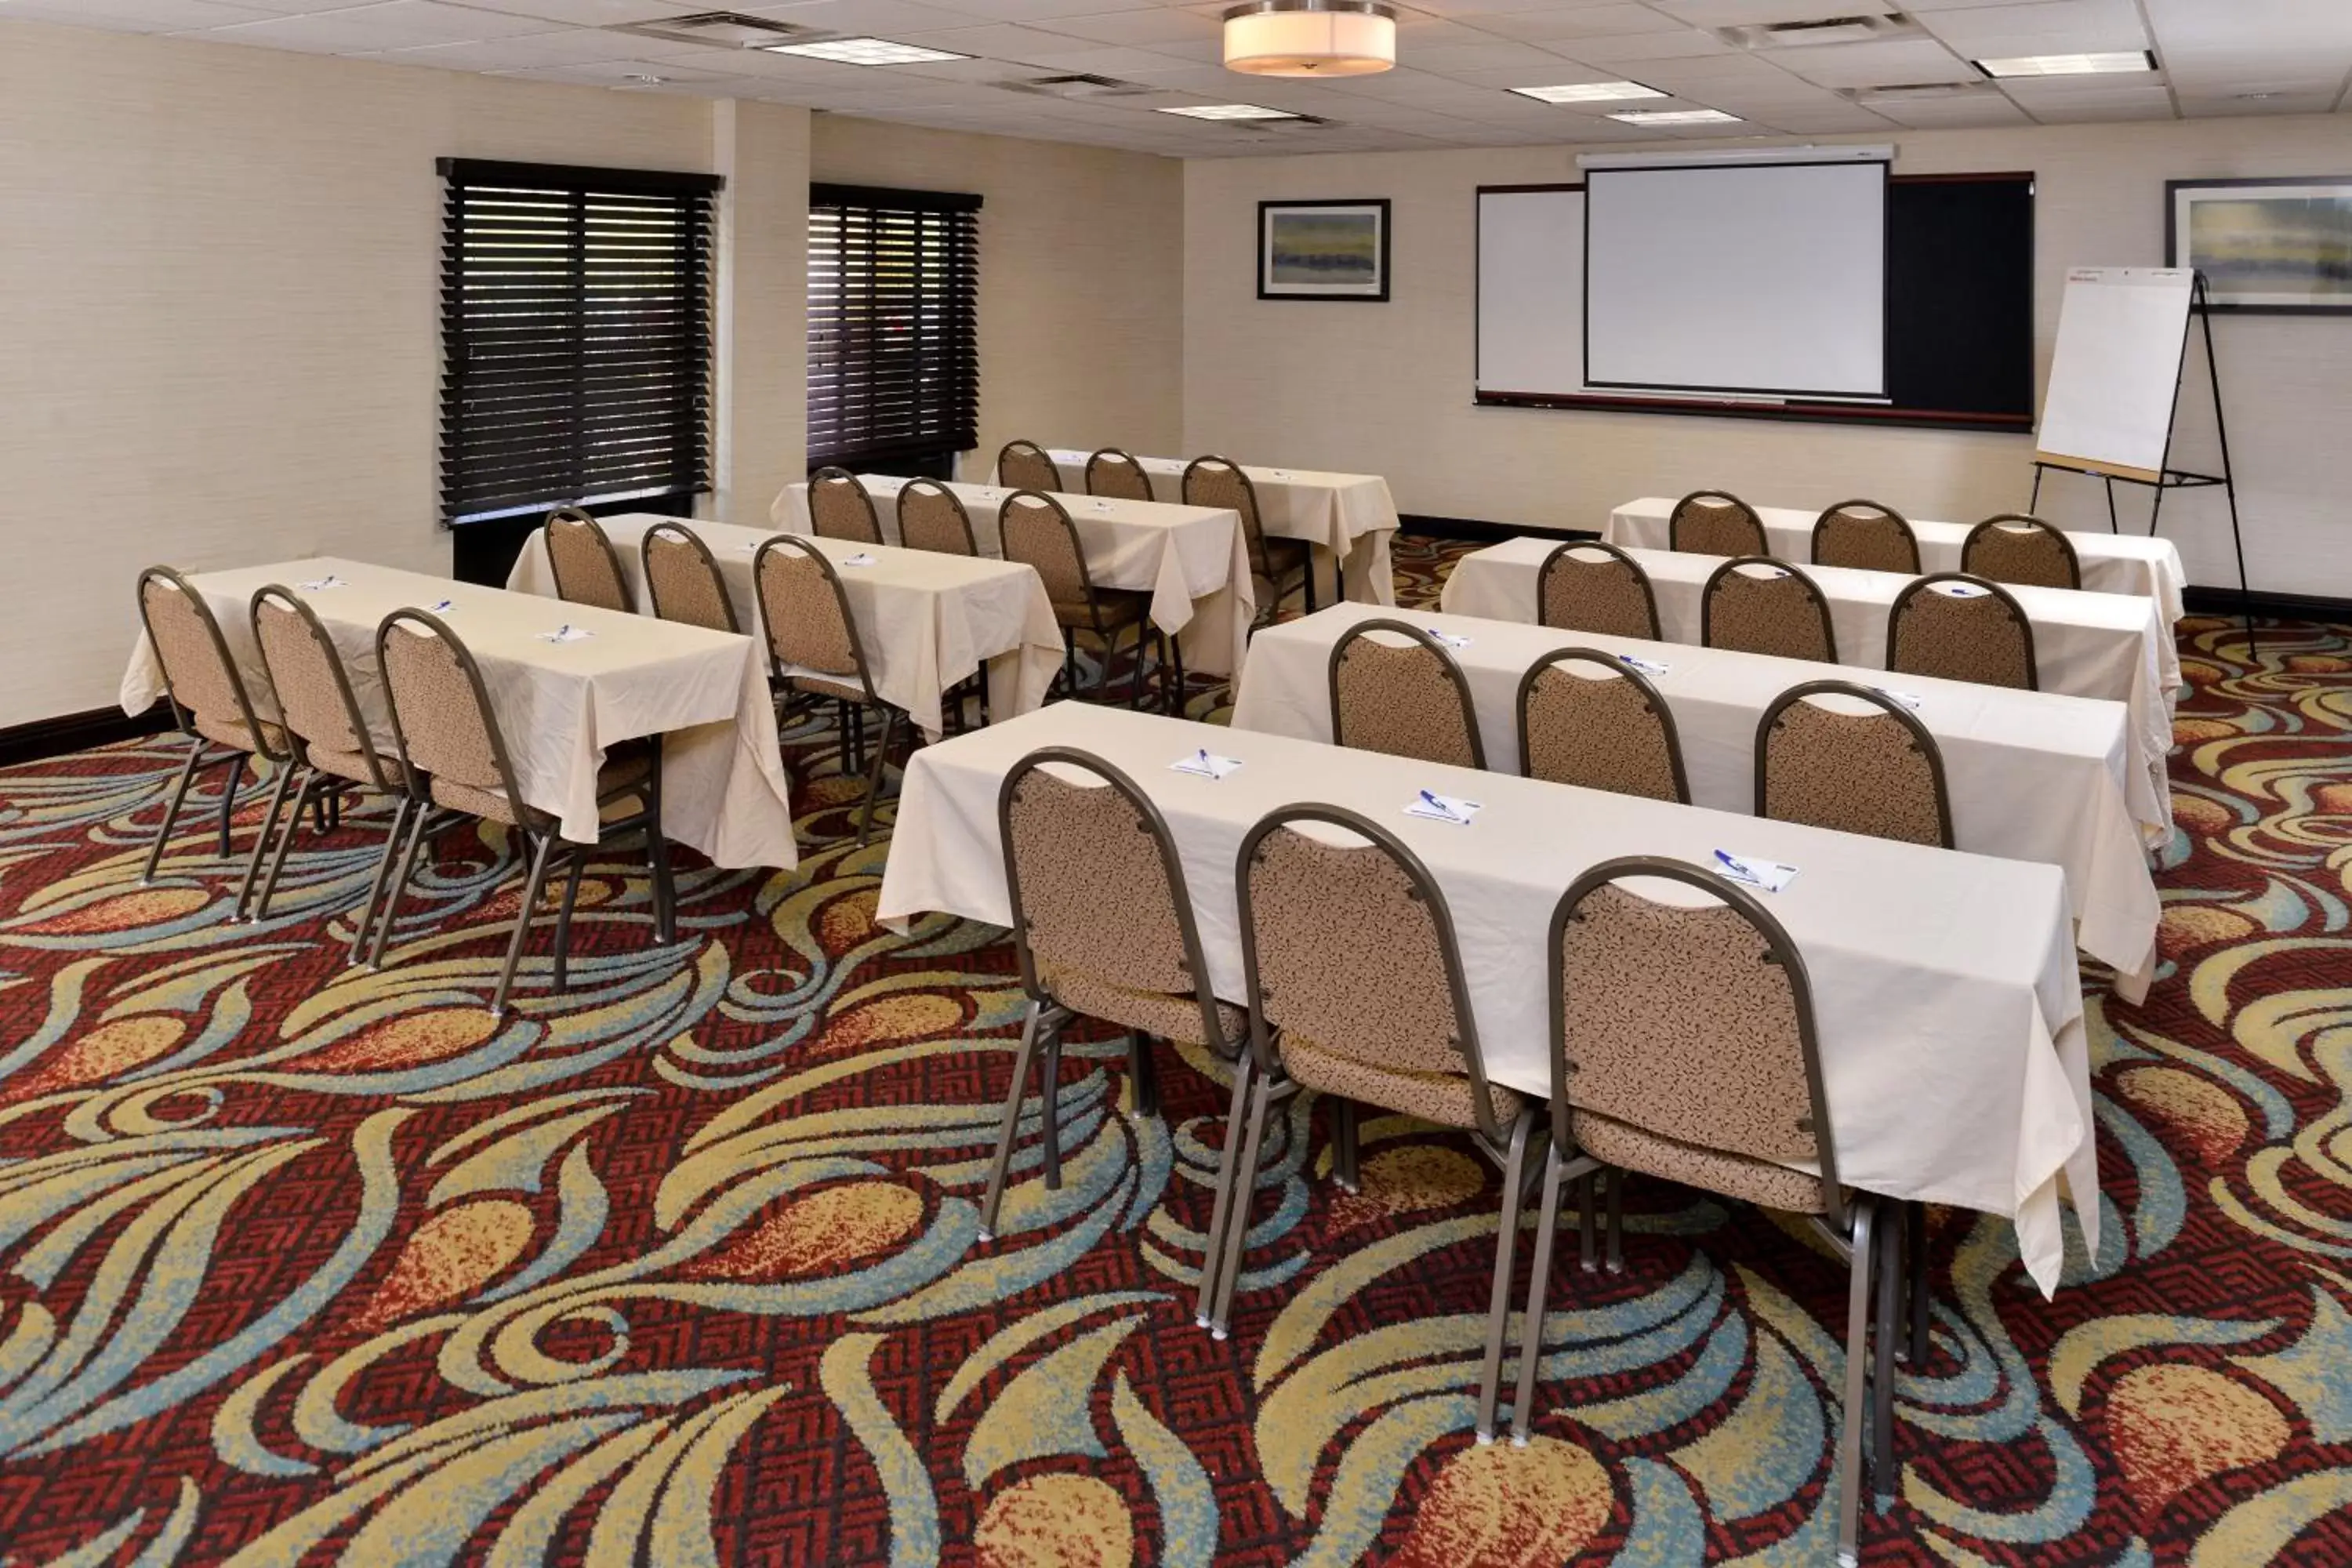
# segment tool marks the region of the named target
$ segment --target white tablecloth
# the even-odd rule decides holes
[[[1241,669],[1256,606],[1245,542],[1236,511],[1064,495],[1057,497],[1073,519],[1096,587],[1151,592],[1151,624],[1178,637],[1187,667],[1205,674],[1234,676]],[[962,500],[971,520],[976,545],[985,556],[1002,557],[999,512],[1011,489],[955,482],[946,486]],[[906,479],[862,474],[858,478],[875,499],[877,516],[887,542],[899,540],[895,498]],[[772,505],[771,520],[786,532],[811,533],[805,482],[788,486]]]
[[[2161,538],[2088,531],[2068,531],[2080,564],[2084,591],[2141,595],[2155,599],[2168,628],[2184,616],[2185,567],[2173,542]],[[1612,513],[1604,538],[1620,546],[1663,550],[1671,548],[1669,522],[1675,500],[1653,496],[1628,502]],[[1811,563],[1811,536],[1820,510],[1758,506],[1773,557],[1800,563]],[[1961,548],[1972,525],[1907,519],[1917,540],[1923,573],[1960,571]]]
[[[2017,586],[2010,590],[2032,625],[2040,687],[2043,690],[2124,702],[2130,711],[2136,765],[2147,774],[2149,797],[2162,805],[2164,824],[2170,821],[2169,787],[2166,768],[2179,670],[2178,649],[2152,599],[2135,595]],[[1537,621],[1537,585],[1541,563],[1560,541],[1522,536],[1472,553],[1457,562],[1440,596],[1443,610],[1492,619]],[[1829,602],[1841,664],[1882,668],[1885,666],[1888,613],[1895,597],[1912,579],[1897,574],[1805,566]],[[1695,644],[1700,640],[1702,588],[1723,559],[1689,552],[1634,549],[1628,552],[1651,577],[1664,640]]]
[[[1216,994],[1244,1001],[1233,871],[1242,837],[1269,810],[1309,800],[1354,808],[1392,830],[1427,863],[1452,910],[1486,1068],[1496,1080],[1538,1096],[1549,1093],[1548,922],[1575,876],[1605,858],[1647,853],[1709,865],[1717,848],[1797,866],[1797,878],[1764,901],[1792,934],[1811,979],[1840,1174],[1850,1184],[1890,1196],[1949,1204],[2014,1217],[2025,1266],[2046,1292],[2062,1268],[2060,1179],[2076,1197],[2078,1223],[2095,1256],[2097,1166],[2084,1016],[2063,878],[2053,866],[1969,855],[1093,706],[1063,703],[919,752],[907,775],[877,913],[890,921],[939,910],[1002,926],[1010,920],[996,812],[1000,782],[1018,758],[1045,744],[1082,747],[1124,770],[1164,813],[1180,852]],[[1422,788],[1485,803],[1466,827],[1412,817],[1402,809]],[[1199,747],[1239,758],[1243,766],[1221,781],[1174,772],[1168,764]]]
[[[626,740],[663,733],[664,831],[727,868],[796,866],[792,816],[762,658],[751,639],[333,557],[317,557],[198,574],[190,580],[210,606],[257,701],[276,709],[249,616],[251,594],[272,583],[293,588],[318,615],[338,647],[378,745],[390,757],[393,732],[374,650],[377,626],[391,610],[450,604],[438,613],[471,651],[481,669],[526,805],[556,815],[566,839],[593,844],[597,833],[596,775],[607,748]],[[164,693],[161,667],[142,632],[132,652],[119,695],[125,712],[142,712]],[[540,636],[567,623],[593,636],[555,645]],[[304,589],[333,577],[340,585]]]
[[[2081,949],[2114,967],[2126,1000],[2140,1001],[2154,970],[2160,902],[2142,845],[2142,828],[2168,833],[2131,756],[2126,710],[2119,703],[1907,676],[1890,684],[1918,703],[1913,713],[1936,739],[1943,759],[1958,849],[2055,865],[2065,873]],[[1675,724],[1694,804],[1732,813],[1754,811],[1754,735],[1763,710],[1781,693],[1808,680],[1840,679],[1872,685],[1887,678],[1838,667],[1726,650],[1591,635],[1426,612],[1403,618],[1467,642],[1449,650],[1468,681],[1490,769],[1518,772],[1517,693],[1524,672],[1555,649],[1582,646],[1667,666],[1651,677]],[[1328,742],[1330,738],[1328,666],[1331,648],[1349,627],[1381,612],[1345,605],[1259,632],[1233,712],[1233,727]]]
[[[1339,561],[1346,599],[1389,605],[1394,603],[1394,575],[1389,542],[1401,524],[1388,485],[1381,476],[1242,466],[1257,493],[1263,531],[1270,536],[1305,541]],[[1138,457],[1157,500],[1181,504],[1186,459]],[[1048,452],[1067,482],[1083,489],[1088,452],[1055,448]]]
[[[860,549],[842,541],[816,540],[817,548],[836,563],[878,695],[908,712],[927,736],[935,740],[942,730],[942,693],[987,665],[992,715],[1008,718],[1041,704],[1063,659],[1062,638],[1040,578],[1026,566],[887,547],[866,551],[875,559],[870,567],[839,565]],[[740,625],[766,649],[752,573],[757,549],[773,533],[757,529],[700,521],[687,523],[713,552]],[[629,513],[603,520],[643,615],[653,611],[642,577],[641,538],[656,523],[679,520]],[[510,590],[552,595],[556,591],[541,533],[531,534],[507,581]]]

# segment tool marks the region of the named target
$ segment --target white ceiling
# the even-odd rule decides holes
[[[757,0],[724,9],[835,34],[881,37],[980,57],[946,64],[868,68],[665,40],[610,29],[722,8],[706,0],[0,0],[0,16],[609,88],[773,100],[877,119],[1191,156],[1654,141],[1664,135],[1603,119],[1610,109],[1707,107],[1739,116],[1744,127],[1689,127],[1690,138],[1753,132],[1800,134],[2342,110],[2352,69],[2352,0],[1403,0],[1399,8],[1399,69],[1376,76],[1301,83],[1234,76],[1220,67],[1218,0]],[[2152,74],[1984,81],[1968,61],[2022,55],[2153,48],[2164,68]],[[1883,35],[1851,43],[1754,47],[1745,28],[1857,15],[1894,18]],[[1628,77],[1673,95],[1635,104],[1545,105],[1506,89]],[[1148,93],[1082,103],[1007,91],[998,83],[1060,73],[1095,73],[1150,89]],[[1150,111],[1157,107],[1237,100],[1314,114],[1329,125],[1214,124]],[[1946,91],[1881,97],[1873,89],[1937,85]]]

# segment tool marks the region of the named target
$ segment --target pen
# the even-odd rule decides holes
[[[1458,816],[1452,807],[1424,789],[1419,792],[1421,801],[1450,820],[1458,820]]]
[[[1748,881],[1758,880],[1754,872],[1740,860],[1727,853],[1719,849],[1714,852],[1717,858],[1738,879]]]

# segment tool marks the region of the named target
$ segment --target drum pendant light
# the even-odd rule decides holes
[[[1226,11],[1223,19],[1223,62],[1227,68],[1254,75],[1301,78],[1365,75],[1388,70],[1395,65],[1395,11],[1379,0],[1253,0]]]

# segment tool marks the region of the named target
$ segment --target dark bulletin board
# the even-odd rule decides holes
[[[2033,180],[2031,174],[1897,177],[1889,185],[1889,283],[1886,327],[1887,391],[1897,409],[2004,418],[2030,429],[2033,414]]]

